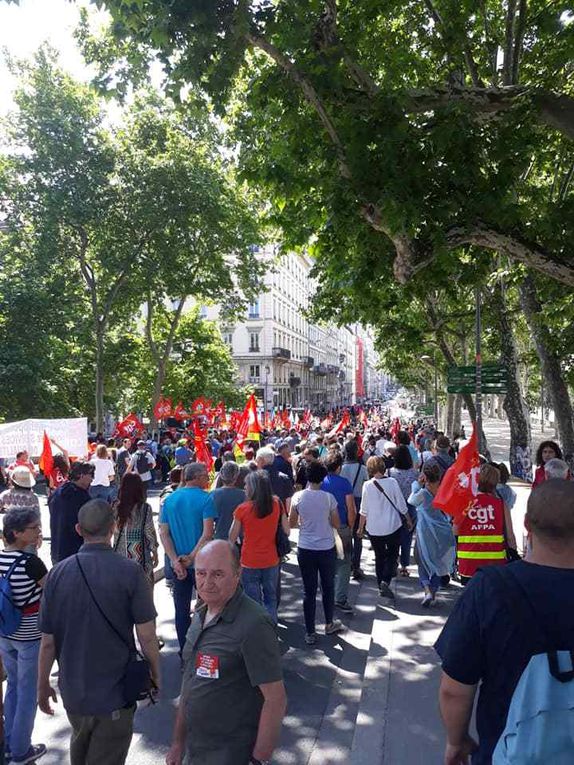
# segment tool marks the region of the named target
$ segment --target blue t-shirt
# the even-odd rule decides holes
[[[530,611],[527,601],[519,605],[519,613],[525,612],[522,618],[513,615],[517,609],[509,600],[509,595],[498,581],[498,573],[490,568],[482,569],[474,575],[456,604],[435,646],[441,659],[444,672],[454,680],[467,685],[475,685],[481,681],[476,717],[480,749],[472,756],[472,765],[490,765],[493,752],[504,728],[513,693],[523,672],[532,656],[544,649],[537,637],[537,630],[533,625],[534,615],[552,648],[567,649],[574,645],[574,569],[561,569],[519,561],[501,568],[505,576],[515,575],[521,587],[528,595],[534,614]]]
[[[176,448],[174,453],[175,463],[179,466],[183,466],[189,464],[193,455],[192,451],[185,446],[181,445]]]
[[[211,518],[216,518],[217,514],[212,495],[196,487],[181,487],[167,497],[162,507],[159,519],[160,523],[167,524],[177,555],[187,555],[195,548],[203,532],[203,520]]]
[[[337,506],[339,514],[340,522],[342,526],[348,526],[348,517],[346,499],[348,495],[353,495],[353,488],[351,483],[345,478],[337,474],[329,474],[323,481],[321,485],[321,489],[328,492],[334,496],[337,502]]]

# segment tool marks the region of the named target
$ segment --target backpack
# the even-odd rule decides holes
[[[143,474],[150,471],[150,466],[147,457],[147,452],[138,452],[137,455],[136,466],[136,470],[139,475]]]
[[[7,637],[17,631],[21,623],[23,606],[17,606],[14,601],[10,579],[17,565],[24,559],[30,557],[29,553],[24,553],[14,561],[6,573],[0,577],[0,636]],[[34,593],[34,587],[32,592],[28,600],[30,600]]]
[[[568,639],[572,645],[569,650],[557,650],[543,633],[539,618],[526,593],[512,572],[512,568],[492,567],[506,594],[505,601],[521,625],[537,632],[536,643],[539,650],[532,655],[513,693],[504,730],[493,753],[492,765],[568,765],[574,761],[574,635]]]

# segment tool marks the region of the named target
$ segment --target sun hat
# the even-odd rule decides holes
[[[29,468],[23,465],[15,467],[10,473],[10,478],[15,485],[24,488],[31,488],[37,483]]]

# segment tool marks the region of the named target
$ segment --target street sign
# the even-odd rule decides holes
[[[480,389],[482,393],[486,393],[503,394],[507,392],[508,384],[507,370],[502,364],[483,364],[481,368],[481,384]],[[448,371],[447,384],[447,391],[450,393],[474,393],[476,390],[476,366],[468,366],[450,367]]]

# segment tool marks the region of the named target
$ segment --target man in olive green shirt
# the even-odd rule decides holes
[[[268,762],[277,743],[286,706],[286,697],[282,677],[280,651],[274,626],[266,611],[246,595],[240,586],[240,565],[236,549],[224,540],[216,540],[205,545],[196,556],[195,568],[196,584],[200,600],[196,608],[183,651],[185,668],[172,745],[166,759],[167,765],[181,765],[186,751],[191,765],[256,765]]]

